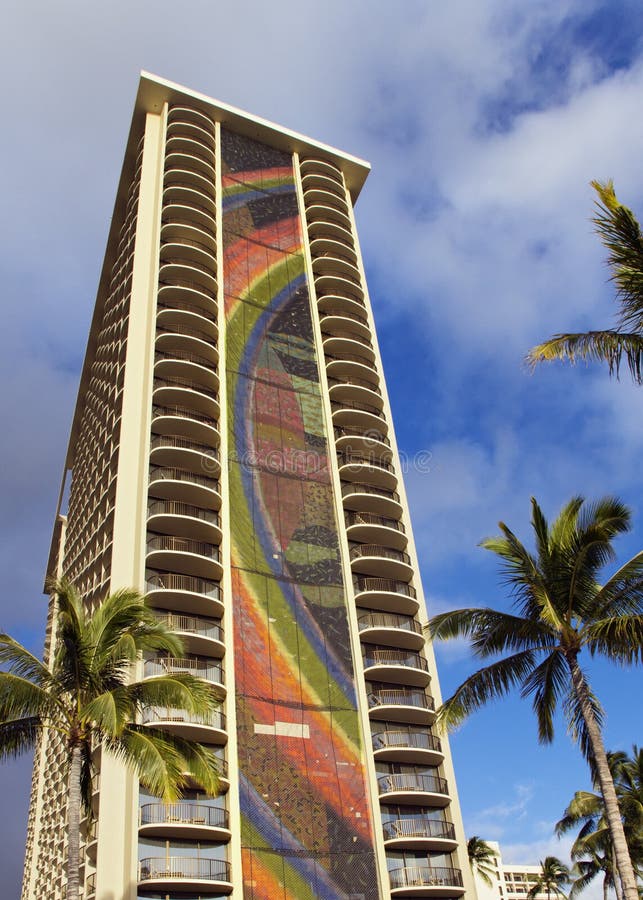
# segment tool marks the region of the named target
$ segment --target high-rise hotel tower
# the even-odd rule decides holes
[[[219,756],[224,791],[214,799],[195,790],[171,806],[144,792],[119,762],[97,749],[92,815],[82,824],[84,900],[231,898],[242,900],[360,900],[474,897],[447,740],[431,730],[438,691],[433,655],[422,634],[426,616],[398,456],[353,216],[353,204],[369,171],[365,162],[165,81],[144,74],[140,82],[81,380],[66,464],[65,505],[57,516],[49,570],[70,576],[91,607],[119,586],[143,589],[158,616],[185,639],[185,658],[141,660],[141,676],[187,670],[209,681],[223,698],[219,713],[199,720],[180,709],[148,708],[142,721],[207,743]],[[59,900],[65,896],[65,778],[59,745],[48,737],[36,753],[22,900]],[[50,610],[47,653],[56,645],[55,618]]]

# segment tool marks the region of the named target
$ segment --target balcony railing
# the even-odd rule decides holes
[[[351,560],[366,557],[374,557],[385,558],[402,562],[408,565],[410,564],[410,558],[409,554],[403,551],[385,547],[375,544],[360,544],[350,549],[350,556]]]
[[[215,292],[209,289],[198,282],[183,278],[177,278],[171,277],[171,280],[159,279],[159,285],[162,287],[173,287],[184,288],[196,291],[215,303],[217,298]],[[203,207],[198,207],[206,213],[209,211]]]
[[[173,323],[165,325],[157,325],[157,336],[169,334],[173,334],[195,338],[216,348],[216,342],[211,335],[195,326],[182,325]]]
[[[346,513],[345,520],[347,527],[362,525],[372,525],[381,526],[398,531],[403,534],[405,533],[405,526],[401,521],[388,517],[380,516],[375,514],[350,511]]]
[[[211,361],[201,355],[179,349],[170,351],[164,351],[156,349],[156,360],[162,360],[166,359],[192,363],[206,368],[213,374],[217,374],[217,367],[213,366]]]
[[[173,591],[184,591],[203,595],[212,599],[221,600],[221,589],[219,584],[211,580],[193,576],[169,573],[148,573],[146,580],[146,591],[166,590]]]
[[[372,744],[374,750],[387,749],[413,749],[428,750],[441,753],[441,743],[438,737],[424,729],[410,729],[388,730],[372,734]]]
[[[428,665],[427,660],[416,653],[404,653],[400,650],[396,649],[374,649],[369,646],[364,646],[363,661],[366,668],[379,665],[392,666],[403,666],[428,672]]]
[[[353,494],[366,494],[380,496],[398,503],[400,502],[400,494],[394,491],[388,489],[357,482],[342,482],[342,497]]]
[[[383,830],[385,840],[404,838],[433,838],[449,840],[455,840],[455,829],[452,823],[441,820],[433,820],[418,816],[410,816],[403,818],[383,822]]]
[[[214,476],[197,474],[186,470],[170,467],[155,466],[150,469],[150,481],[165,480],[181,481],[206,487],[217,490],[218,486],[218,479]]]
[[[374,708],[384,705],[395,705],[410,706],[431,711],[434,711],[434,699],[423,691],[407,689],[390,689],[373,689],[369,692],[368,697],[369,707]]]
[[[225,731],[226,727],[226,715],[218,710],[205,715],[198,715],[179,708],[149,707],[143,710],[142,720],[144,724],[158,723],[160,725],[189,724],[210,727]]]
[[[230,882],[230,864],[226,861],[184,857],[143,858],[139,864],[139,881],[156,880],[184,880]]]
[[[167,675],[188,674],[218,684],[223,684],[223,668],[221,664],[189,658],[183,659],[169,657],[148,660],[144,661],[144,677],[150,677]]]
[[[386,419],[385,414],[377,407],[368,403],[357,401],[338,401],[340,400],[331,402],[331,409],[333,413],[351,410],[367,413],[383,420]]]
[[[354,386],[363,387],[381,396],[381,392],[379,386],[366,379],[353,376],[346,376],[345,378],[329,377],[328,382],[330,387],[341,386],[349,387]]]
[[[220,624],[205,618],[196,616],[190,616],[173,613],[157,613],[157,619],[169,630],[213,639],[223,642],[223,630]]]
[[[373,628],[392,628],[404,630],[415,634],[422,635],[422,627],[419,622],[410,616],[391,613],[371,612],[358,616],[358,627],[360,631]]]
[[[208,542],[200,541],[168,535],[150,535],[147,541],[147,552],[160,551],[188,553],[199,555],[218,562],[220,559],[220,552],[218,546]]]
[[[206,424],[212,428],[215,428],[216,419],[209,415],[200,414],[189,408],[178,404],[170,404],[162,406],[156,404],[153,408],[153,417],[169,416],[182,418]]]
[[[200,825],[208,827],[228,829],[229,825],[229,815],[227,810],[202,804],[195,804],[183,802],[174,803],[153,803],[140,806],[140,825],[167,824],[172,823],[179,824]]]
[[[417,596],[415,588],[404,582],[390,579],[375,577],[367,577],[357,576],[353,581],[356,592],[374,591],[396,593],[415,598]]]
[[[462,875],[460,870],[448,867],[414,866],[403,866],[389,871],[391,889],[397,889],[409,887],[437,886],[435,887],[452,886],[463,887]]]
[[[381,775],[377,778],[380,793],[404,791],[435,793],[444,795],[448,794],[448,787],[446,779],[438,776],[431,775],[404,773],[391,773],[389,774]]]
[[[151,449],[164,448],[174,449],[173,448],[192,450],[207,456],[211,459],[216,460],[220,459],[218,450],[205,444],[200,443],[189,439],[168,435],[155,435],[151,441]]]
[[[188,503],[172,500],[158,500],[148,505],[148,516],[161,515],[175,515],[196,518],[217,526],[219,525],[219,514],[213,510],[203,509]]]
[[[388,437],[375,429],[366,428],[356,425],[345,426],[334,426],[334,432],[335,438],[350,437],[360,437],[369,440],[377,441],[390,447],[390,441]]]

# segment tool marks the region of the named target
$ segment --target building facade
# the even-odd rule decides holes
[[[478,900],[527,900],[527,896],[531,890],[535,888],[542,873],[542,867],[538,865],[514,864],[503,863],[500,845],[494,841],[486,841],[494,853],[489,859],[488,884],[476,871],[474,878]],[[548,900],[546,890],[541,890],[534,895],[534,900]]]
[[[207,743],[219,756],[224,791],[214,799],[192,790],[179,804],[166,805],[145,794],[123,766],[97,748],[93,814],[83,823],[85,899],[232,897],[245,900],[376,900],[392,897],[459,897],[473,890],[447,739],[431,731],[439,695],[433,653],[422,634],[426,616],[398,456],[352,210],[369,168],[364,162],[153,76],[142,75],[80,385],[68,456],[48,570],[70,576],[91,607],[120,586],[144,589],[158,616],[185,639],[185,658],[141,660],[141,676],[186,670],[206,679],[221,698],[221,709],[209,720],[198,720],[179,709],[147,709],[143,722]],[[22,900],[64,897],[65,779],[55,738],[46,739],[36,754]],[[55,618],[51,609],[46,652],[55,645]]]

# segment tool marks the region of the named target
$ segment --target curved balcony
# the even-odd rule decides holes
[[[388,424],[385,416],[381,409],[369,403],[355,400],[346,400],[339,402],[332,401],[331,406],[333,418],[333,424],[339,427],[349,427],[354,425],[362,430],[375,429],[386,434],[388,430]]]
[[[166,143],[165,167],[169,169],[187,169],[200,175],[212,183],[212,190],[214,194],[215,170],[213,163],[213,154],[210,154],[210,159],[206,158],[207,151],[198,143],[185,138],[173,138]]]
[[[345,509],[361,512],[369,512],[389,518],[400,518],[402,514],[399,493],[375,486],[356,482],[343,482],[342,487],[342,496]]]
[[[211,509],[206,509],[187,503],[170,499],[160,499],[149,504],[147,526],[150,531],[160,534],[180,535],[192,539],[209,542],[217,545],[221,543],[222,536],[218,513]]]
[[[372,743],[375,759],[380,762],[387,761],[409,764],[439,765],[445,760],[440,739],[425,728],[409,726],[405,729],[396,729],[389,727],[372,735]]]
[[[213,250],[217,248],[214,236],[216,229],[216,220],[205,208],[195,204],[185,203],[169,202],[163,205],[162,216],[162,224],[169,224],[173,222],[191,225],[207,234],[207,246],[211,245]]]
[[[329,186],[322,187],[313,187],[309,188],[303,192],[304,204],[307,210],[312,209],[320,205],[327,209],[330,208],[340,213],[350,222],[348,207],[345,197]]]
[[[161,535],[149,534],[147,542],[147,566],[208,579],[220,579],[223,573],[218,546],[211,543],[167,535]]]
[[[206,716],[199,716],[185,710],[159,707],[148,707],[143,711],[142,720],[143,724],[159,728],[169,733],[192,740],[214,745],[223,745],[227,742],[226,723],[226,718],[223,713],[216,711]]]
[[[391,491],[397,487],[397,476],[392,464],[384,459],[372,458],[346,453],[337,453],[337,462],[339,469],[339,477],[345,482],[354,481]]]
[[[220,620],[201,616],[187,615],[172,612],[168,613],[155,610],[155,614],[159,622],[168,629],[182,638],[187,652],[206,656],[223,657],[225,650],[223,629]]]
[[[226,861],[214,860],[184,856],[172,857],[165,856],[154,858],[146,858],[139,861],[138,881],[141,887],[150,888],[155,887],[161,890],[216,891],[226,894],[231,893],[233,887],[231,879],[230,864]]]
[[[159,273],[159,281],[163,283],[175,281],[187,281],[195,283],[212,294],[216,294],[217,286],[213,265],[208,266],[189,256],[182,245],[168,245],[172,255],[168,252],[162,256]],[[190,255],[194,257],[195,253]]]
[[[364,301],[364,292],[359,281],[355,280],[351,274],[350,278],[346,275],[342,274],[342,268],[338,264],[332,273],[321,273],[315,272],[315,289],[318,296],[331,294],[351,297],[357,301],[363,303]],[[342,267],[345,271],[346,266]]]
[[[216,326],[214,322],[194,313],[179,310],[161,309],[157,315],[157,330],[155,346],[157,351],[169,354],[186,354],[198,361],[202,365],[215,367],[218,361],[218,353],[216,337]]]
[[[211,508],[218,509],[221,504],[221,499],[218,480],[213,476],[196,473],[178,468],[159,466],[153,466],[150,470],[148,490],[150,496],[158,499],[173,500],[190,504],[206,509]]]
[[[218,401],[211,395],[198,388],[202,387],[193,381],[188,385],[176,383],[165,379],[156,379],[154,384],[153,399],[154,406],[167,407],[184,407],[204,416],[211,421],[217,421],[220,413],[220,407]]]
[[[340,316],[345,315],[363,321],[369,329],[370,335],[370,328],[368,325],[368,312],[363,302],[351,297],[339,294],[326,294],[318,296],[317,303],[318,312],[330,315],[336,315]]]
[[[332,334],[323,338],[323,348],[324,354],[330,356],[338,358],[344,357],[353,359],[357,357],[368,363],[375,364],[375,355],[370,340],[367,340],[356,334],[350,336],[336,335]],[[326,318],[336,320],[340,317],[332,316]]]
[[[219,388],[219,381],[217,370],[201,357],[179,350],[174,352],[168,351],[157,351],[154,369],[155,381],[162,381],[166,384],[174,384],[184,386],[194,386],[198,389],[204,389],[209,392],[217,393]]]
[[[358,576],[354,576],[353,581],[356,605],[362,607],[409,615],[415,615],[419,608],[416,591],[410,584],[392,579]]]
[[[330,205],[323,200],[313,202],[310,197],[307,203],[305,197],[305,213],[309,231],[316,224],[336,224],[342,227],[342,229],[352,235],[352,225],[350,217],[347,212],[338,207]]]
[[[174,404],[166,406],[153,406],[151,429],[153,433],[164,437],[171,436],[199,444],[212,445],[218,446],[220,442],[220,434],[213,420],[208,416],[199,414],[184,406]]]
[[[379,376],[377,370],[373,364],[358,356],[346,356],[338,357],[326,354],[325,359],[327,376],[330,378],[335,378],[339,380],[348,378],[352,376],[360,378],[367,381],[376,386],[379,386]]]
[[[164,176],[164,186],[180,184],[186,187],[190,187],[199,192],[202,198],[207,198],[214,201],[216,196],[214,177],[199,171],[202,160],[197,162],[198,158],[180,157],[174,160],[166,160]]]
[[[401,867],[389,870],[389,874],[392,898],[398,897],[411,898],[441,897],[448,898],[463,896],[465,892],[461,870],[447,867],[422,866],[414,865]]]
[[[354,424],[344,426],[334,426],[334,434],[337,451],[348,456],[352,455],[375,459],[391,460],[393,456],[389,439],[381,429],[364,429]]]
[[[210,446],[184,438],[162,434],[155,434],[152,438],[150,448],[150,461],[152,465],[167,468],[187,469],[196,472],[201,472],[206,475],[214,478],[218,477],[220,470],[220,462],[218,450]]]
[[[317,239],[325,239],[332,240],[351,250],[354,248],[354,237],[350,226],[350,222],[341,224],[339,221],[335,221],[322,218],[308,219],[307,228],[310,241]]]
[[[410,650],[421,650],[424,646],[424,640],[422,627],[418,621],[412,617],[407,615],[378,612],[361,613],[358,617],[358,626],[361,640],[378,644],[383,644]]]
[[[356,268],[357,264],[357,255],[351,243],[343,239],[338,240],[331,237],[323,237],[311,237],[310,244],[310,248],[311,254],[314,259],[330,256],[344,260],[350,263],[355,269],[359,278],[359,269]]]
[[[300,166],[302,177],[309,173],[318,173],[323,174],[341,184],[343,184],[341,170],[333,163],[327,160],[312,157],[308,157],[300,160]]]
[[[367,377],[361,374],[350,373],[337,376],[332,373],[327,373],[328,382],[331,392],[331,396],[342,396],[338,389],[343,388],[350,390],[357,389],[368,391],[368,395],[364,395],[365,401],[377,406],[380,410],[383,406],[383,402],[381,390],[379,386],[379,380],[372,377],[373,373],[369,372]],[[345,398],[350,400],[352,395]]]
[[[363,513],[350,511],[345,514],[345,522],[349,541],[358,541],[365,544],[379,544],[403,551],[407,544],[407,540],[403,523],[396,519],[369,513]]]
[[[342,182],[337,177],[335,173],[327,173],[318,169],[315,173],[311,171],[302,175],[302,188],[305,194],[309,191],[318,189],[319,190],[333,193],[346,204],[346,193]]]
[[[171,279],[167,281],[160,281],[157,302],[159,308],[167,308],[196,310],[210,318],[216,317],[217,311],[217,300],[215,291],[211,291],[194,281],[187,279]]]
[[[427,660],[415,652],[398,648],[381,647],[376,645],[363,644],[362,649],[365,678],[381,682],[425,688],[429,683],[430,679]]]
[[[191,107],[186,107],[178,105],[172,105],[168,111],[168,129],[170,125],[190,123],[196,125],[210,135],[214,143],[215,126],[213,120],[204,113]]]
[[[355,262],[343,255],[337,255],[337,250],[333,249],[313,257],[312,266],[316,287],[319,283],[319,293],[328,293],[324,288],[324,281],[331,278],[349,282],[352,286],[356,286],[363,299],[363,292],[361,288],[361,278],[359,270]],[[349,296],[355,292],[351,289]]]
[[[347,381],[329,379],[329,394],[333,410],[346,409],[355,409],[368,411],[379,418],[384,419],[383,408],[383,401],[378,387],[363,380],[354,379]]]
[[[213,580],[166,572],[147,571],[146,576],[146,595],[151,606],[164,609],[214,617],[220,619],[224,612],[224,607],[220,585]]]
[[[214,133],[207,128],[193,122],[188,122],[186,119],[176,116],[172,119],[168,118],[167,133],[167,144],[174,140],[188,139],[192,144],[198,145],[203,151],[213,155],[215,150],[215,142]]]
[[[409,554],[401,550],[376,544],[359,544],[352,547],[350,551],[351,568],[354,573],[369,575],[403,581],[410,581],[413,576],[413,569],[410,559]]]
[[[190,217],[175,211],[174,214],[169,214],[166,207],[163,214],[161,232],[162,248],[174,243],[183,245],[189,248],[197,248],[203,251],[206,255],[204,259],[206,265],[210,263],[216,269],[216,243],[213,231],[202,228],[190,221]]]
[[[439,776],[416,773],[390,773],[377,776],[380,800],[389,803],[410,803],[434,807],[443,807],[449,804],[448,787],[446,779]]]
[[[187,204],[201,210],[211,218],[216,216],[216,205],[214,199],[201,191],[199,187],[182,181],[181,179],[182,171],[172,173],[165,172],[163,194],[163,200],[164,208],[173,203]]]
[[[188,265],[198,272],[198,280],[211,290],[216,290],[216,260],[213,252],[206,242],[182,235],[178,237],[171,238],[161,244],[160,253],[160,261],[161,265],[174,263],[183,266]],[[183,226],[185,231],[188,226]],[[193,232],[198,230],[192,228]]]
[[[362,316],[348,309],[344,308],[336,312],[320,312],[319,318],[321,329],[324,335],[332,335],[357,340],[367,346],[372,347],[370,328]]]
[[[173,803],[149,803],[141,806],[139,812],[139,835],[192,840],[200,839],[223,842],[230,840],[229,815],[227,810],[202,804],[181,801]]]
[[[435,720],[434,703],[432,697],[423,690],[408,688],[393,688],[379,685],[371,685],[368,690],[369,715],[372,719],[418,725],[428,725]]]
[[[449,821],[431,819],[421,816],[411,816],[390,820],[382,823],[384,838],[387,848],[391,850],[403,849],[414,850],[419,849],[437,851],[450,852],[457,847],[454,825]]]
[[[191,675],[207,682],[217,687],[217,694],[221,697],[225,694],[223,664],[210,658],[187,657],[189,658],[160,657],[160,658],[145,660],[143,664],[143,670],[144,678],[149,678],[172,675]]]

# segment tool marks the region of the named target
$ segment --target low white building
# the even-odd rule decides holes
[[[494,852],[494,856],[488,860],[493,871],[488,873],[491,880],[491,885],[485,883],[478,873],[474,873],[474,877],[478,900],[525,900],[529,891],[535,884],[542,871],[540,865],[508,864],[503,863],[500,846],[496,841],[486,841]],[[546,899],[546,892],[541,892],[536,897]]]

